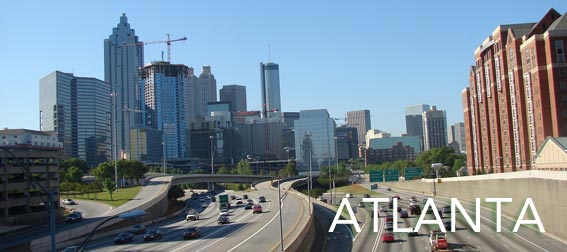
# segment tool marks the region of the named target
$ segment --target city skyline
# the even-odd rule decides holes
[[[72,73],[76,75],[104,79],[103,48],[101,40],[106,39],[118,22],[122,12],[126,14],[140,41],[148,42],[165,39],[165,34],[170,33],[173,38],[188,36],[188,42],[172,44],[172,62],[197,68],[208,64],[213,68],[219,86],[238,82],[248,88],[249,110],[261,110],[260,79],[257,72],[257,62],[275,61],[280,65],[282,112],[325,108],[334,117],[344,117],[348,110],[370,109],[373,127],[398,135],[404,132],[404,107],[417,103],[434,104],[447,110],[447,124],[464,121],[459,92],[468,84],[468,71],[461,66],[471,64],[470,51],[479,46],[478,37],[484,37],[487,31],[500,24],[529,22],[536,19],[552,7],[563,13],[567,4],[551,1],[508,7],[507,3],[497,3],[492,10],[483,10],[483,19],[471,23],[479,4],[460,3],[430,4],[418,3],[411,7],[401,4],[387,3],[383,6],[367,2],[352,6],[335,3],[308,3],[298,11],[293,4],[262,3],[247,11],[247,7],[232,3],[206,5],[218,9],[217,13],[196,13],[192,16],[176,10],[152,17],[151,8],[164,9],[163,5],[152,3],[146,5],[126,4],[67,4],[65,17],[58,17],[57,5],[48,6],[41,2],[24,4],[0,3],[0,34],[5,37],[17,37],[20,42],[0,41],[9,61],[1,62],[3,69],[11,69],[1,83],[0,127],[39,129],[38,114],[38,83],[40,78],[55,70]],[[407,56],[407,46],[419,62],[437,57],[433,63],[415,67],[406,60],[379,61],[380,57],[392,57],[394,51]],[[160,44],[144,46],[144,62],[159,60],[166,46]],[[27,61],[35,63],[33,69],[24,74],[10,66]],[[427,49],[440,43],[432,38],[443,35],[449,37],[442,51]],[[401,40],[396,45],[384,41],[379,34],[390,34]],[[83,20],[81,15],[84,9],[100,14],[95,19]],[[407,31],[424,38],[417,43],[409,43]],[[387,11],[402,8],[408,15],[395,15]],[[441,75],[434,66],[449,61]],[[506,7],[515,15],[502,15],[497,9]],[[38,36],[42,42],[31,45],[31,38]],[[195,9],[203,3],[182,3]],[[16,98],[12,93],[24,93],[27,99]],[[10,26],[12,20],[18,20],[20,29]],[[447,19],[454,19],[454,24],[438,24]],[[434,9],[440,12],[446,11],[446,15],[431,15]],[[196,25],[169,25],[171,21]],[[271,19],[272,25],[256,20]],[[449,32],[443,26],[459,27]],[[407,76],[408,65],[413,74]],[[268,43],[272,50],[268,53]]]

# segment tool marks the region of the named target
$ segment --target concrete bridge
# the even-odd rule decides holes
[[[272,176],[256,175],[245,175],[223,174],[190,174],[186,175],[174,175],[171,180],[171,184],[174,185],[189,183],[207,182],[220,183],[251,183],[259,181],[264,181],[273,178]]]

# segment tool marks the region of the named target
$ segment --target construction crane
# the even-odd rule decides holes
[[[166,43],[167,45],[167,56],[168,62],[171,62],[171,49],[170,49],[172,41],[173,42],[186,41],[188,37],[184,37],[176,39],[170,39],[170,35],[169,34],[165,34],[167,35],[167,40],[154,41],[146,42],[128,43],[124,43],[123,46],[131,46],[146,45],[153,44]]]

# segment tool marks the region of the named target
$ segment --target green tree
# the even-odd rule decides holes
[[[62,162],[61,167],[62,169],[67,170],[72,167],[76,167],[80,169],[83,173],[83,174],[87,174],[89,171],[89,167],[86,161],[82,160],[78,158],[71,158]]]
[[[252,169],[250,164],[247,160],[243,159],[237,164],[236,171],[237,169],[237,174],[244,175],[252,175]]]
[[[287,164],[285,168],[285,174],[289,177],[297,176],[298,175],[298,171],[297,171],[295,163],[291,163],[291,162]]]
[[[223,166],[221,167],[217,170],[217,174],[231,174],[231,171],[226,167]]]
[[[168,198],[171,199],[177,199],[182,197],[185,196],[185,193],[181,187],[177,185],[175,185],[171,187],[168,192]]]
[[[440,148],[434,148],[427,151],[421,153],[417,158],[416,162],[419,166],[423,168],[424,174],[425,177],[429,176],[430,177],[434,176],[435,172],[431,167],[431,164],[436,163],[441,163],[445,166],[452,167],[453,169],[447,172],[445,171],[441,171],[442,176],[446,177],[449,176],[455,176],[455,172],[454,168],[457,162],[462,162],[457,160],[459,159],[466,160],[466,157],[462,154],[455,153],[454,149],[447,147],[442,147]]]
[[[97,179],[98,180],[104,182],[105,179],[109,178],[114,180],[114,163],[112,162],[107,162],[99,164],[96,168],[93,169],[93,174]]]
[[[103,180],[103,185],[104,187],[108,192],[110,196],[112,202],[113,201],[113,197],[112,195],[116,187],[116,185],[115,181],[111,178],[105,178],[107,179]]]
[[[72,167],[68,168],[66,175],[66,180],[67,182],[76,183],[81,183],[82,181],[81,179],[83,176],[84,175],[83,170],[75,166],[70,166]]]

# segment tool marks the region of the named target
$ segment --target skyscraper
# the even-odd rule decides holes
[[[188,84],[188,88],[186,92],[186,96],[189,100],[185,103],[188,107],[189,116],[190,120],[203,120],[207,116],[207,104],[210,102],[217,102],[217,93],[216,80],[214,76],[211,71],[211,66],[203,66],[202,72],[198,78],[194,76],[193,69],[189,68]]]
[[[281,105],[279,73],[279,65],[274,63],[260,63],[261,82],[262,102],[262,118],[281,118]]]
[[[370,111],[368,110],[357,110],[355,111],[351,111],[347,112],[346,117],[346,124],[350,127],[358,128],[357,129],[358,137],[358,143],[361,144],[365,143],[366,132],[371,129],[371,124]]]
[[[424,150],[429,150],[433,148],[443,147],[447,146],[447,131],[446,114],[444,110],[437,110],[435,105],[430,110],[423,112],[423,126],[424,146]]]
[[[59,141],[63,143],[63,150],[66,158],[76,157],[85,161],[92,167],[109,160],[110,156],[110,118],[111,112],[110,95],[110,86],[106,83],[95,78],[77,77],[72,74],[55,71],[41,79],[39,83],[40,95],[40,131],[55,131]]]
[[[335,162],[335,131],[336,125],[334,120],[329,115],[326,109],[318,109],[316,110],[304,110],[300,111],[300,119],[295,121],[295,139],[296,159],[298,163],[303,170],[309,170],[310,161],[311,159],[312,169],[315,170],[320,170],[320,167],[329,163],[334,164]]]
[[[162,134],[164,153],[166,158],[183,158],[189,156],[189,136],[187,136],[189,126],[187,123],[188,112],[185,108],[185,90],[188,85],[189,69],[186,65],[171,64],[168,62],[154,62],[145,66],[141,72],[141,77],[144,83],[146,119],[146,124],[149,128],[161,130]]]
[[[567,135],[567,111],[564,106],[567,102],[567,74],[565,52],[567,37],[567,17],[551,8],[538,22],[497,26],[474,52],[475,64],[469,68],[469,87],[462,92],[466,136],[467,164],[471,175],[479,172],[490,173],[508,172],[531,169],[535,156],[547,136],[558,137]]]
[[[230,102],[232,105],[230,113],[247,111],[246,88],[245,86],[237,85],[225,85],[220,90],[220,102]]]
[[[463,122],[459,122],[454,124],[449,127],[448,136],[448,142],[449,146],[460,152],[465,152],[466,150],[466,142],[464,128],[465,127]]]
[[[110,83],[110,92],[115,92],[116,107],[112,109],[116,112],[112,121],[116,123],[116,134],[115,138],[118,152],[124,152],[126,157],[130,156],[130,129],[141,126],[143,115],[139,113],[131,113],[132,110],[141,110],[143,91],[138,81],[137,69],[143,66],[144,55],[143,54],[143,45],[135,34],[135,30],[130,28],[126,15],[122,14],[120,18],[120,23],[114,28],[112,33],[109,38],[104,40],[104,58],[105,82]]]

